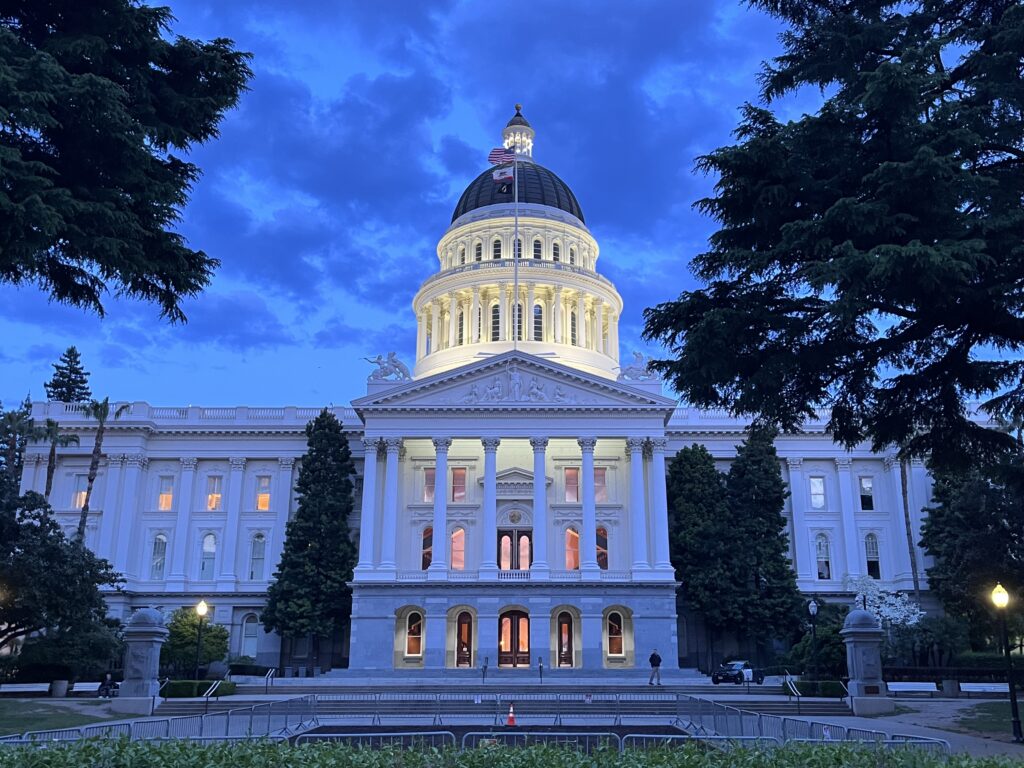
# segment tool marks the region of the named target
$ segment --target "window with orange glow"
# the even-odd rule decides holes
[[[580,567],[579,534],[574,528],[568,528],[565,534],[565,566],[567,570],[578,570]]]
[[[580,472],[579,468],[571,467],[573,468],[565,468],[564,472],[565,484],[565,503],[579,503],[580,498],[579,493],[579,482]]]
[[[606,480],[607,476],[607,468],[603,467],[595,467],[594,472],[595,503],[607,503],[608,497]]]
[[[451,535],[451,569],[456,570],[464,570],[465,566],[465,530],[461,528],[456,528]]]
[[[161,476],[159,479],[158,506],[158,511],[171,511],[173,507],[173,477],[169,476]]]
[[[622,619],[620,613],[613,612],[608,615],[608,651],[609,655],[620,656],[624,654],[622,623]]]
[[[256,511],[270,511],[270,484],[271,480],[270,476],[257,476],[256,481]]]
[[[422,655],[422,616],[417,611],[409,614],[407,621],[406,642],[406,656],[418,656]]]
[[[454,502],[465,502],[467,489],[467,468],[452,468],[452,477],[451,500]]]
[[[606,527],[598,527],[596,533],[596,558],[599,568],[603,570],[608,570],[608,533]]]
[[[435,471],[434,467],[424,468],[424,480],[423,503],[430,503],[434,501],[435,477]]]
[[[432,562],[432,548],[433,530],[430,526],[424,529],[422,536],[421,555],[421,570],[427,570]]]

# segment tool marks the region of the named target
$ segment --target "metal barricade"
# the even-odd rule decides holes
[[[425,731],[411,732],[363,733],[313,733],[301,734],[294,739],[296,745],[314,742],[339,742],[351,746],[376,749],[385,747],[418,748],[455,748],[457,744],[455,734],[449,731]]]
[[[782,744],[781,740],[769,737],[752,736],[748,737],[702,736],[697,736],[685,734],[627,734],[622,737],[621,746],[622,751],[629,749],[655,749],[675,746],[688,743],[709,744],[719,747],[739,746],[744,747],[776,747]]]
[[[603,750],[621,751],[621,740],[617,734],[609,732],[576,732],[570,731],[556,732],[500,731],[467,732],[462,738],[461,745],[462,750],[468,749],[485,748],[498,745],[519,747],[536,744],[553,745],[563,747],[570,747],[588,754]]]

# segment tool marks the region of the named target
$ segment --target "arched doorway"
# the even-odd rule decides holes
[[[568,612],[564,611],[558,614],[557,623],[557,631],[558,649],[557,662],[559,667],[574,667],[574,649],[573,626],[572,616]]]
[[[472,617],[469,612],[463,611],[457,616],[456,635],[456,667],[472,667],[472,650],[473,646],[472,627]]]
[[[498,663],[499,667],[528,667],[530,660],[529,616],[523,611],[509,611],[499,616],[499,644]]]

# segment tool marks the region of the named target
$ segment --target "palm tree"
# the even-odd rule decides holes
[[[51,492],[53,479],[55,472],[56,456],[58,447],[66,447],[70,445],[79,445],[80,441],[77,435],[61,433],[59,423],[51,419],[47,419],[42,430],[43,434],[39,439],[50,443],[44,495],[47,501]]]
[[[92,400],[87,404],[84,411],[88,416],[97,421],[97,429],[89,469],[84,502],[81,511],[76,537],[79,542],[84,541],[87,520],[92,492],[102,453],[102,442],[104,435],[107,421],[112,415],[115,420],[121,417],[130,407],[127,403],[119,406],[112,412],[108,396],[101,401]]]

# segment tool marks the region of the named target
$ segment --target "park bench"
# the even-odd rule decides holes
[[[889,682],[886,686],[890,692],[897,696],[901,693],[926,693],[930,696],[939,692],[937,685],[933,682]]]
[[[29,695],[46,695],[49,691],[49,683],[5,683],[0,685],[0,695],[14,696]]]
[[[97,695],[101,684],[100,682],[88,682],[78,681],[74,683],[73,689],[69,690],[69,695]]]
[[[1009,694],[1009,688],[1008,683],[996,682],[978,683],[980,682],[961,682],[959,685],[960,692],[967,694],[968,699],[972,693],[983,694]]]

